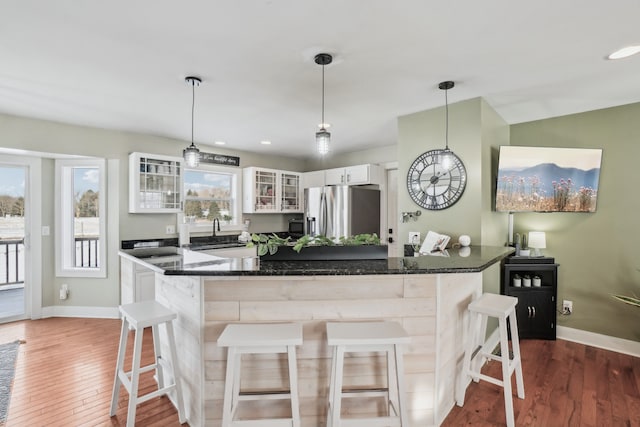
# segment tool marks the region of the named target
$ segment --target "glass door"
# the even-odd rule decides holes
[[[25,184],[27,180],[27,168],[19,165],[4,164],[0,162],[0,322],[19,319],[26,316],[27,299],[25,293],[25,219],[26,215],[25,206]]]

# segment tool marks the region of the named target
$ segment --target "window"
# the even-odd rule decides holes
[[[106,277],[106,192],[105,159],[65,159],[56,161],[56,240],[56,245],[58,249],[56,256],[56,275],[63,277]]]
[[[241,199],[240,194],[241,182],[241,170],[233,168],[219,166],[201,165],[199,169],[187,169],[184,173],[184,211],[185,219],[191,226],[192,231],[202,231],[205,227],[210,230],[214,219],[219,218],[221,229],[230,230],[239,229],[241,221]]]

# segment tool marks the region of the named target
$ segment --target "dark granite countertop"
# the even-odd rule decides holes
[[[137,257],[134,251],[120,251],[120,255],[129,258],[165,275],[231,276],[328,275],[369,275],[392,274],[428,274],[480,272],[514,252],[512,247],[474,246],[467,249],[449,249],[446,255],[425,255],[417,257],[393,257],[382,260],[307,261],[263,261],[256,257],[232,258],[224,258],[182,248],[176,248],[175,253],[154,255],[146,257]]]

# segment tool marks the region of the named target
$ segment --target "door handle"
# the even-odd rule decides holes
[[[394,239],[393,241],[393,237],[389,237],[388,239],[388,243],[393,243]]]
[[[536,317],[536,314],[535,307],[532,307],[533,316],[531,317]]]
[[[532,316],[531,306],[526,307],[528,308],[528,317],[531,318]]]

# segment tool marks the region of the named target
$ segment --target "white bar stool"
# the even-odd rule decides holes
[[[110,413],[111,417],[115,415],[120,388],[122,384],[129,394],[127,426],[134,426],[137,405],[158,396],[164,395],[175,389],[176,393],[176,401],[180,423],[185,423],[185,417],[182,391],[177,363],[176,348],[172,322],[178,315],[155,301],[145,301],[120,306],[119,309],[122,316],[122,325]],[[145,366],[140,366],[143,332],[146,327],[152,327],[155,363]],[[158,386],[158,390],[138,397],[138,390],[139,374],[155,369]],[[132,366],[131,372],[124,372],[124,361],[130,325],[135,331]],[[159,324],[165,324],[170,352],[170,362],[161,353],[159,330]],[[163,368],[173,375],[173,384],[166,385]]]
[[[279,323],[275,324],[228,324],[216,342],[221,347],[228,347],[227,362],[223,408],[222,427],[255,425],[263,427],[289,426],[300,427],[296,346],[303,343],[302,325],[297,323]],[[288,357],[289,380],[290,386],[289,392],[248,392],[244,393],[240,390],[241,364],[243,354],[264,354],[266,353],[286,353]],[[266,399],[290,399],[291,405],[291,418],[282,418],[239,420],[234,420],[240,401],[259,400]]]
[[[511,382],[511,376],[515,370],[517,396],[523,400],[525,396],[518,333],[515,308],[518,302],[516,297],[486,293],[468,305],[469,315],[469,335],[463,363],[463,368],[456,394],[456,399],[458,406],[463,406],[467,384],[470,376],[476,383],[481,379],[504,388],[504,393],[507,427],[514,427],[514,419]],[[486,347],[485,339],[487,322],[489,316],[497,318],[499,322],[500,344],[500,356],[492,355],[492,348]],[[488,359],[502,362],[502,380],[480,373],[482,365]],[[508,318],[510,328],[513,354],[513,358],[510,357],[508,341],[507,320]]]
[[[329,403],[327,419],[327,427],[357,426],[373,427],[378,426],[396,426],[409,427],[405,394],[403,351],[403,346],[410,343],[410,338],[406,332],[399,323],[387,321],[375,321],[373,322],[330,322],[326,324],[328,345],[334,346],[329,394]],[[351,352],[386,352],[387,360],[387,387],[382,389],[366,390],[368,389],[343,390],[344,355]],[[345,419],[341,418],[342,398],[363,397],[378,397],[385,397],[388,407],[388,415],[380,417],[357,418]]]

